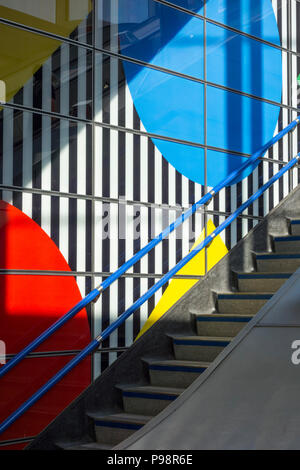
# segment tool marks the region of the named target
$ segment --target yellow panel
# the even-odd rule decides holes
[[[173,279],[169,285],[151,314],[138,335],[136,339],[137,339],[146,331],[165,313],[185,294],[199,281],[196,279]],[[220,236],[217,235],[207,250],[207,258],[208,270],[210,270],[228,251]],[[176,274],[180,275],[193,275],[200,276],[205,274],[205,250],[203,250],[199,253]],[[193,249],[203,241],[205,236],[205,232],[204,229],[196,241],[192,248]],[[207,226],[207,234],[210,234],[215,228],[213,222],[209,220]]]
[[[55,51],[61,45],[61,41],[52,39],[16,28],[0,25],[0,41],[1,45],[0,60],[0,69],[1,95],[1,101],[10,101],[14,96]],[[90,0],[76,0],[76,4],[71,0],[57,0],[53,12],[52,17],[49,12],[49,21],[45,21],[46,12],[41,11],[37,12],[37,16],[30,15],[12,8],[7,8],[2,4],[8,4],[7,0],[0,2],[0,16],[4,18],[62,36],[68,37],[80,23],[90,10],[92,5]],[[85,7],[79,9],[77,14],[74,19],[70,19],[72,12],[72,6],[80,5],[80,3],[84,3]],[[80,14],[85,16],[76,19]],[[5,89],[6,96],[2,96]],[[33,6],[37,0],[32,1]]]
[[[22,0],[0,0],[0,17],[6,19],[61,36],[68,37],[78,25],[89,13],[92,9],[92,0],[30,0],[23,3]]]

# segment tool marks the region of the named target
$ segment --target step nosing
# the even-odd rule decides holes
[[[266,293],[262,294],[254,293],[251,293],[247,294],[218,294],[218,300],[260,300],[269,299],[275,294],[271,293]]]
[[[300,236],[298,235],[292,235],[288,236],[282,236],[274,237],[274,241],[277,242],[285,242],[296,241],[300,241]]]
[[[172,401],[176,399],[180,394],[182,392],[176,392],[178,393],[172,392],[167,393],[143,392],[137,392],[126,390],[128,391],[123,391],[123,396],[128,397],[139,398],[152,399],[161,400]]]
[[[146,423],[133,423],[125,422],[119,421],[121,422],[116,421],[100,420],[95,420],[94,422],[95,426],[107,427],[114,428],[124,429],[137,430],[142,428]]]
[[[294,273],[248,273],[242,274],[244,273],[239,273],[238,275],[238,279],[279,279],[284,278],[282,279],[287,279]]]
[[[300,258],[300,254],[293,254],[289,253],[279,254],[269,253],[271,254],[257,254],[256,257],[259,260],[266,260],[271,259],[269,260],[276,259],[298,259]]]
[[[173,339],[174,344],[177,345],[181,345],[194,346],[192,345],[199,346],[203,346],[216,347],[214,346],[220,347],[224,347],[231,343],[229,342],[232,340],[227,340],[219,339],[221,340],[215,339],[206,339],[208,340],[200,339],[181,339],[177,338],[179,339]]]
[[[149,370],[168,371],[175,372],[182,372],[195,373],[200,372],[198,373],[204,372],[207,368],[207,366],[179,366],[152,364],[149,366]]]
[[[198,322],[211,322],[215,323],[222,322],[230,322],[237,323],[242,322],[240,323],[246,322],[250,322],[248,321],[252,320],[253,316],[249,316],[245,315],[246,316],[230,315],[218,316],[214,318],[214,314],[211,315],[206,317],[204,316],[200,316],[196,318],[197,323]]]

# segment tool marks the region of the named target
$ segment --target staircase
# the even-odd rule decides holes
[[[300,191],[298,187],[259,224],[224,258],[155,325],[108,369],[27,448],[31,449],[98,450],[110,449],[119,444],[141,428],[171,403],[195,380],[203,373],[217,357],[300,265],[300,213],[295,219],[295,201],[299,200]],[[246,263],[245,270],[239,268]],[[269,232],[276,231],[276,236]]]

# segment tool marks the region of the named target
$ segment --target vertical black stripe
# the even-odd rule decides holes
[[[219,211],[219,193],[217,193],[214,197],[214,211]],[[219,216],[215,214],[213,216],[213,222],[216,228],[219,224]]]
[[[110,195],[110,130],[105,128],[103,128],[103,149],[102,178],[102,186],[103,196],[105,197],[109,197]]]
[[[59,191],[60,173],[60,166],[59,162],[60,156],[60,120],[53,118],[51,120],[51,190],[55,191]],[[55,197],[51,197],[51,238],[59,248],[59,198]]]
[[[149,316],[153,310],[155,306],[155,299],[154,295],[149,299],[148,304],[148,318]],[[148,291],[155,283],[155,279],[153,278],[149,278],[148,281]]]
[[[91,272],[92,270],[92,201],[90,200],[86,200],[86,218],[85,222],[86,242],[86,271]]]
[[[56,244],[59,248],[59,198],[57,197],[51,196],[51,238]]]
[[[101,17],[103,18],[103,48],[110,50],[111,46],[110,33],[111,35],[111,28],[110,21],[107,21],[108,18],[111,18],[111,7],[110,2],[108,2],[104,0],[103,3],[103,13]]]
[[[138,309],[133,318],[133,338],[135,338],[139,332],[141,328],[140,319],[140,309]],[[133,284],[134,288],[133,299],[134,302],[138,299],[140,298],[140,282],[141,282],[140,278],[133,278]]]
[[[69,62],[70,70],[69,93],[69,111],[70,115],[74,116],[78,116],[78,104],[79,106],[78,99],[78,50],[77,46],[71,45],[69,46],[70,60],[70,64]]]
[[[140,136],[134,135],[134,144],[133,167],[133,196],[135,201],[140,201]],[[135,222],[134,220],[135,225],[134,226],[137,233],[135,234],[134,239],[134,252],[138,252],[141,248],[140,233],[140,228],[141,209],[139,204],[138,206],[134,206],[134,214]],[[134,272],[140,272],[140,261],[134,265]]]
[[[77,271],[77,200],[74,198],[69,198],[69,210],[68,223],[69,229],[68,234],[69,250],[68,263],[72,270]]]
[[[13,185],[21,187],[23,179],[23,128],[23,112],[17,110],[13,110],[13,124],[12,122],[13,129]],[[22,210],[22,192],[13,192],[13,205],[21,210]],[[23,93],[19,93],[19,97],[23,97]]]
[[[126,279],[122,276],[118,281],[118,315],[121,315],[125,310],[125,287]],[[118,330],[118,347],[124,347],[125,345],[125,323],[123,323]]]
[[[104,123],[110,123],[110,85],[111,87],[110,78],[110,60],[116,60],[112,58],[112,59],[108,56],[103,54],[102,75],[103,90],[102,91],[102,118]]]
[[[148,201],[154,203],[155,199],[155,151],[154,146],[152,140],[148,138],[148,176],[147,180],[148,186]],[[155,225],[155,210],[152,208],[148,208],[148,241],[157,235]],[[155,250],[151,250],[148,256],[148,273],[155,273]]]
[[[51,79],[51,110],[54,112],[60,112],[60,86],[62,78],[61,75],[61,50],[59,47],[52,56],[51,66],[52,70]]]
[[[176,205],[182,207],[182,176],[176,169],[175,178],[175,191]],[[183,228],[181,224],[175,232],[176,240],[176,253],[175,258],[177,264],[182,258],[182,240]],[[175,218],[180,217],[180,216],[182,212],[180,209],[176,211]]]
[[[189,240],[190,244],[195,242],[196,237],[200,235],[199,234],[195,234],[195,213],[189,220]],[[190,180],[189,181],[189,205],[193,205],[196,201],[195,196],[195,183]]]
[[[85,116],[86,114],[86,119],[92,119],[94,115],[93,106],[93,71],[94,67],[93,58],[93,53],[90,51],[86,51],[86,109]]]
[[[88,321],[91,334],[92,336],[92,304],[88,304],[86,308]],[[92,289],[92,279],[90,276],[86,276],[88,277],[85,277],[85,294],[87,295]]]
[[[77,193],[77,154],[78,148],[77,150],[78,127],[78,123],[70,121],[69,124],[69,191],[72,193]]]
[[[92,195],[93,187],[93,130],[92,126],[87,124],[86,127],[86,194],[88,195]],[[96,149],[97,152],[100,149]]]
[[[33,114],[33,145],[32,180],[32,184],[33,188],[41,188],[41,164],[42,142],[41,143],[42,135],[42,116],[37,114]],[[33,75],[33,108],[42,108],[42,67]],[[32,217],[34,221],[41,225],[41,196],[33,193],[32,200]]]
[[[168,168],[168,164],[166,160],[162,157],[162,204],[168,204],[169,202],[168,191],[169,185]],[[169,268],[169,250],[168,252],[169,246],[169,238],[162,240],[162,272],[164,273],[168,272]],[[169,225],[169,209],[162,209],[162,227],[163,229]]]
[[[118,122],[119,126],[125,127],[125,99],[126,85],[126,81],[122,63],[121,60],[118,60]]]
[[[225,192],[225,207],[226,212],[230,214],[232,213],[231,204],[231,187],[226,187]],[[226,245],[229,250],[231,246],[231,226],[229,226],[229,227],[225,229],[225,235]]]
[[[125,238],[126,214],[126,208],[124,203],[125,189],[125,139],[126,137],[124,132],[118,132],[118,194],[120,199],[121,197],[121,202],[118,207],[119,215],[119,222],[118,255],[118,263],[120,267],[126,261],[125,256]]]
[[[77,128],[78,124],[74,122],[70,122],[69,125],[69,191],[77,194],[77,139],[78,135]],[[77,199],[69,198],[69,219],[68,223],[69,227],[69,264],[72,270],[77,270],[77,203]]]
[[[277,0],[277,19],[278,29],[281,43],[282,45],[282,9],[281,0]],[[287,0],[283,0],[285,1]]]

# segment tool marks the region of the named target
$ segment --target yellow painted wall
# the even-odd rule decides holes
[[[21,29],[11,27],[1,24],[0,27],[0,42],[1,46],[0,57],[0,81],[4,83],[0,86],[5,89],[5,99],[1,96],[2,100],[7,102],[11,100],[14,96],[55,51],[61,45],[61,41],[50,39],[44,36],[40,36]],[[81,22],[91,9],[92,5],[91,0],[57,0],[53,7],[53,13],[55,17],[50,19],[53,21],[46,21],[34,15],[30,15],[13,8],[9,8],[0,5],[0,17],[6,19],[62,36],[68,37]],[[79,18],[69,18],[72,11],[72,7],[76,8],[77,3],[79,8],[78,13]],[[39,0],[32,0],[33,8],[34,2]],[[83,9],[81,3],[84,3],[85,7]]]

